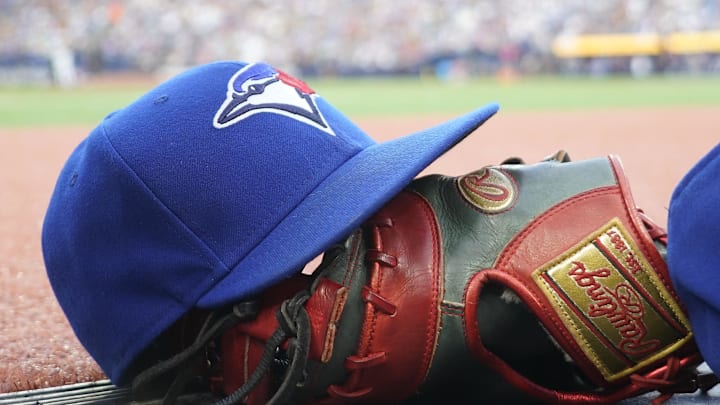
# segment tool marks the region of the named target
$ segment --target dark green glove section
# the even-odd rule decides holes
[[[426,198],[438,216],[443,243],[444,281],[444,297],[441,304],[442,326],[434,362],[421,398],[427,400],[437,395],[446,398],[454,393],[454,400],[487,401],[495,398],[508,400],[523,394],[508,386],[507,382],[474,359],[466,347],[463,322],[463,294],[470,277],[478,271],[491,267],[508,242],[537,216],[563,200],[591,189],[615,184],[615,177],[607,159],[599,158],[580,162],[564,162],[552,159],[534,164],[508,164],[487,168],[459,177],[432,175],[414,181],[408,189]],[[478,315],[480,325],[484,325],[481,338],[488,349],[501,357],[531,379],[543,385],[566,390],[587,389],[573,365],[565,361],[562,354],[539,324],[536,316],[529,311],[511,291],[498,285],[487,287],[480,298]]]

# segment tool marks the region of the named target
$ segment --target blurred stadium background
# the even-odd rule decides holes
[[[563,148],[576,160],[612,153],[622,156],[637,202],[663,226],[671,190],[693,163],[720,140],[720,0],[236,0],[0,0],[0,394],[103,379],[102,373],[76,339],[55,300],[45,274],[39,237],[44,215],[59,170],[71,151],[106,113],[127,104],[158,81],[187,67],[216,60],[263,60],[304,79],[376,139],[385,140],[443,121],[449,116],[491,101],[499,101],[502,111],[426,171],[457,175],[514,155],[534,161]]]
[[[627,74],[638,76],[673,73],[712,74],[720,73],[720,0],[534,0],[472,1],[300,0],[188,1],[166,0],[0,0],[0,83],[39,83],[71,86],[90,78],[111,73],[166,75],[192,65],[220,59],[263,60],[306,78],[318,75],[433,75],[443,79],[480,75],[515,75],[567,73],[592,75]]]

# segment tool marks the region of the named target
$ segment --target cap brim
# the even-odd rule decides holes
[[[271,233],[259,244],[221,280],[198,301],[198,306],[208,308],[217,307],[246,297],[253,291],[265,288],[300,271],[305,264],[335,243],[348,235],[408,184],[428,165],[467,136],[498,111],[499,105],[492,103],[462,116],[434,127],[386,142],[373,145],[363,150],[347,161],[329,176],[278,224]]]

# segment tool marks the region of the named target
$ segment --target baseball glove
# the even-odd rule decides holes
[[[211,349],[211,385],[227,397],[220,403],[438,403],[450,403],[517,400],[553,403],[609,403],[658,390],[657,403],[676,393],[707,389],[717,383],[717,377],[696,372],[701,361],[686,314],[670,282],[664,259],[666,233],[635,206],[619,159],[614,156],[574,162],[562,151],[537,164],[526,164],[517,158],[458,177],[433,175],[417,179],[349,237],[325,253],[322,263],[312,275],[300,274],[266,291],[260,298],[235,307],[232,324],[216,321],[216,331],[204,331],[194,345],[198,349],[223,330]]]

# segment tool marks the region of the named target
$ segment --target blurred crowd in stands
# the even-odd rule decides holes
[[[0,66],[19,63],[48,63],[72,70],[69,75],[125,70],[155,73],[221,59],[264,60],[292,72],[305,75],[322,74],[432,73],[440,76],[493,73],[509,68],[518,73],[542,73],[564,68],[550,53],[551,40],[559,35],[604,32],[658,32],[720,29],[720,0],[432,0],[209,0],[205,1],[161,0],[0,0]]]

